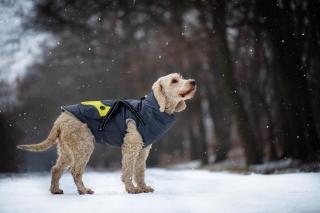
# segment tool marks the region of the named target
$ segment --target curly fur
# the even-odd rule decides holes
[[[57,144],[58,157],[56,163],[51,170],[52,177],[50,191],[54,194],[63,194],[63,190],[59,189],[59,181],[63,173],[66,169],[70,169],[72,175],[78,190],[79,194],[93,194],[93,191],[85,186],[82,180],[82,176],[86,166],[94,149],[94,137],[89,128],[70,113],[64,111],[54,123],[53,127],[47,139],[41,143],[29,145],[19,145],[18,148],[35,152],[43,151],[51,147],[52,145]],[[127,132],[124,138],[124,142],[121,148],[122,154],[122,180],[128,193],[154,192],[154,189],[146,184],[144,179],[146,166],[146,161],[152,145],[143,148],[143,140],[136,127],[135,120],[127,119]],[[192,98],[196,90],[195,81],[191,79],[183,79],[181,75],[174,73],[160,78],[153,84],[152,88],[157,101],[160,107],[159,111],[171,114],[175,112],[182,112],[186,107],[185,100]],[[133,179],[136,184],[134,186]]]

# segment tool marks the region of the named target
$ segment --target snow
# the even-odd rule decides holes
[[[126,193],[120,179],[120,172],[87,172],[84,176],[84,182],[95,190],[95,195],[77,195],[71,175],[65,174],[62,179],[61,187],[64,191],[65,195],[51,195],[48,190],[50,179],[49,174],[31,174],[7,176],[0,179],[0,213],[30,212],[96,212],[159,212],[163,213],[178,212],[184,213],[193,212],[274,212],[320,212],[319,192],[320,186],[320,173],[300,173],[276,175],[244,175],[224,173],[219,173],[197,170],[182,170],[148,169],[147,174],[147,181],[156,189],[154,193],[132,195]]]

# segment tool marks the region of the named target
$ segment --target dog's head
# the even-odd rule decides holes
[[[160,112],[166,112],[170,114],[174,112],[179,112],[183,111],[186,107],[185,100],[190,99],[194,96],[197,87],[195,79],[184,79],[180,74],[176,73],[171,74],[167,75],[160,78],[153,84],[152,89],[160,107]]]

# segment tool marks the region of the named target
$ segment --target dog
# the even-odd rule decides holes
[[[122,175],[121,179],[127,192],[132,194],[154,192],[153,188],[145,183],[145,177],[146,161],[153,143],[170,128],[175,121],[174,113],[182,111],[186,109],[186,105],[185,101],[193,97],[197,88],[195,79],[184,79],[179,73],[174,73],[161,77],[153,84],[151,93],[144,98],[138,100],[134,99],[130,99],[114,101],[95,101],[83,102],[79,104],[62,107],[62,113],[56,120],[46,140],[38,144],[18,145],[16,148],[37,152],[46,150],[56,143],[58,156],[56,163],[51,170],[52,176],[50,190],[52,194],[63,194],[63,190],[59,188],[59,181],[63,173],[66,169],[70,169],[79,194],[92,194],[95,192],[83,184],[82,177],[86,166],[94,149],[94,142],[105,143],[121,147],[122,159]]]

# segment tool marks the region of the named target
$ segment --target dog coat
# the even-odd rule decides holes
[[[143,139],[144,145],[145,147],[153,143],[167,131],[176,121],[174,114],[168,114],[159,110],[159,105],[152,91],[146,98],[136,99],[107,100],[82,102],[78,104],[61,107],[62,111],[67,111],[71,113],[82,122],[86,123],[94,136],[97,143],[114,145],[120,147],[123,143],[123,139],[125,135],[127,127],[126,123],[126,119],[133,119],[136,123],[137,128]]]

